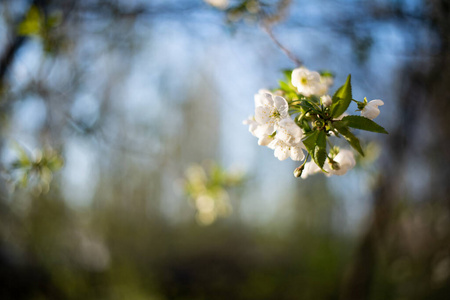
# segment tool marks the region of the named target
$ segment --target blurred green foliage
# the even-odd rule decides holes
[[[57,11],[53,12],[49,15],[46,14],[35,5],[31,5],[26,15],[22,22],[18,25],[17,30],[18,35],[22,36],[37,37],[41,39],[44,46],[44,50],[48,53],[52,53],[56,45],[62,42],[57,40],[57,35],[55,34],[55,30],[62,22],[62,13]]]
[[[3,219],[3,232],[7,231],[11,238],[2,246],[5,250],[14,248],[20,262],[25,259],[33,270],[23,270],[4,255],[0,257],[3,275],[16,269],[16,277],[3,277],[10,294],[3,294],[3,299],[33,299],[39,296],[48,299],[248,299],[337,299],[341,275],[348,257],[350,245],[337,235],[299,226],[293,227],[283,236],[258,229],[250,229],[239,222],[219,221],[207,227],[199,226],[193,221],[174,226],[162,221],[153,220],[138,211],[118,205],[111,205],[98,210],[83,213],[70,210],[53,192],[31,199],[27,211],[20,216],[16,215],[7,230]],[[37,279],[32,285],[28,282],[33,278]]]
[[[47,148],[43,151],[35,149],[34,154],[32,154],[19,144],[13,141],[12,146],[15,153],[16,153],[17,159],[11,163],[12,164],[5,169],[10,183],[13,189],[17,186],[23,188],[30,186],[33,190],[33,192],[38,194],[42,192],[46,193],[49,191],[54,172],[58,171],[63,165],[63,159],[57,152],[50,148]]]
[[[191,166],[186,170],[185,187],[186,192],[197,212],[196,217],[197,221],[203,225],[209,225],[215,221],[219,217],[225,217],[229,215],[232,209],[228,193],[226,189],[232,187],[244,184],[244,174],[240,171],[227,171],[213,161],[206,161],[201,165],[196,164]]]

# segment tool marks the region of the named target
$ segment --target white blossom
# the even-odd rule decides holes
[[[269,134],[270,130],[269,131],[270,124],[261,125],[257,122],[256,121],[254,116],[252,116],[245,120],[243,122],[244,125],[249,125],[249,132],[254,136],[258,138],[258,144],[264,146],[266,146],[274,139],[272,135],[273,132]]]
[[[203,0],[210,5],[215,7],[219,9],[226,9],[228,7],[229,3],[229,1],[227,0]]]
[[[305,179],[310,175],[312,175],[321,171],[321,170],[317,164],[316,164],[311,160],[305,164],[304,169],[301,175],[302,180],[303,179]]]
[[[353,152],[351,150],[345,149],[341,149],[339,152],[333,160],[338,164],[338,168],[336,169],[332,169],[329,164],[325,165],[324,164],[324,169],[329,172],[328,176],[333,175],[343,175],[347,173],[348,171],[354,167],[356,163]]]
[[[262,89],[254,96],[255,104],[255,116],[250,117],[242,123],[249,126],[249,130],[254,136],[258,138],[258,145],[267,146],[274,140],[274,132],[278,127],[278,123],[283,119],[288,118],[290,119],[288,112],[288,102],[282,97],[274,95],[269,91]]]
[[[299,161],[304,159],[304,154],[302,149],[305,148],[301,140],[303,136],[303,133],[299,126],[290,118],[284,118],[279,124],[274,140],[268,144],[268,147],[274,150],[274,156],[280,160],[284,160],[289,157],[295,161]]]
[[[252,135],[256,136],[255,131],[258,129],[259,125],[256,121],[254,116],[250,116],[250,117],[242,122],[245,125],[249,125],[249,131]]]
[[[267,146],[274,140],[274,136],[272,135],[264,134],[258,137],[258,145],[263,146]]]
[[[292,85],[296,87],[299,93],[307,97],[313,95],[322,96],[327,92],[328,88],[328,84],[323,80],[318,72],[311,71],[304,67],[300,67],[293,70],[291,80]]]
[[[380,106],[384,105],[384,102],[382,100],[376,99],[377,100],[372,100],[366,104],[362,110],[361,111],[361,115],[372,120],[376,118],[380,113],[378,106]]]
[[[274,94],[270,91],[266,89],[260,89],[257,94],[254,95],[254,99],[255,107],[260,106],[261,106],[263,101],[262,97],[265,97],[265,94],[269,94],[272,95]]]
[[[276,139],[275,139],[267,146],[270,148],[274,150],[274,156],[277,157],[280,161],[287,159],[289,156],[292,160],[296,161],[300,161],[304,159],[304,154],[302,150],[303,149],[302,144],[292,145],[287,144],[287,143],[282,140]]]
[[[321,101],[322,104],[326,107],[330,106],[332,103],[332,99],[330,95],[324,95],[320,97]]]
[[[337,155],[332,159],[335,163],[334,168],[331,168],[329,158],[322,167],[327,173],[326,174],[328,177],[332,175],[343,175],[347,173],[351,169],[355,166],[356,163],[353,152],[350,150],[345,149],[341,149]],[[312,175],[321,171],[320,167],[312,160],[307,162],[302,173],[301,178],[306,179],[310,175]]]
[[[277,128],[280,121],[286,118],[290,118],[288,112],[289,107],[287,102],[284,98],[280,96],[276,96],[269,92],[264,90],[255,95],[255,120],[261,125],[267,125],[263,128],[266,130],[266,134],[271,135]]]
[[[303,136],[303,133],[300,127],[290,118],[285,118],[279,122],[279,126],[277,132],[277,136],[276,134],[277,139],[283,140],[285,142],[290,145],[296,145],[300,143]]]

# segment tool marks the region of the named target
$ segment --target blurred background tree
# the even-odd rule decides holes
[[[13,0],[0,2],[0,102],[2,179],[0,183],[0,299],[447,299],[450,294],[449,134],[450,36],[450,4],[447,0],[285,1],[153,1],[89,0],[79,1]],[[357,97],[380,98],[386,102],[379,122],[391,133],[388,137],[377,137],[376,144],[366,145],[371,155],[348,175],[329,179],[319,175],[300,182],[292,177],[290,162],[280,163],[265,149],[259,148],[241,121],[252,113],[253,95],[260,87],[270,87],[282,76],[281,69],[295,67],[292,57],[298,58],[310,68],[332,70],[340,83],[351,72]],[[232,213],[203,227],[183,189],[185,169],[210,158],[225,166],[248,170],[246,185],[226,190]],[[11,191],[16,178],[10,167],[18,161],[27,161],[43,170],[42,161],[59,162],[54,153],[59,153],[66,163],[61,170],[46,177],[46,185],[53,176],[49,191],[40,184]],[[209,186],[226,182],[225,175],[216,175]],[[33,149],[54,149],[42,156]]]

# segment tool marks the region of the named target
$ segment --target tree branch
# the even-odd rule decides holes
[[[288,58],[296,64],[296,66],[300,66],[302,65],[302,61],[298,58],[289,50],[279,42],[279,41],[274,35],[269,25],[262,25],[263,31],[267,33],[270,38],[285,54]]]
[[[7,47],[3,55],[0,59],[0,87],[2,84],[5,76],[14,59],[15,55],[20,48],[24,43],[26,39],[26,37],[22,36],[15,36],[12,41]]]

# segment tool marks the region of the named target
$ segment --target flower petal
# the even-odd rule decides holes
[[[305,179],[310,175],[320,172],[320,170],[319,166],[318,166],[312,161],[310,161],[306,163],[303,171],[301,177],[303,179]]]
[[[303,136],[303,133],[300,127],[289,117],[282,120],[279,123],[277,134],[279,134],[279,139],[283,140],[286,143],[292,146],[298,144]]]
[[[372,120],[376,118],[380,113],[380,111],[377,106],[372,106],[368,104],[362,109],[361,114],[361,116],[365,117]]]
[[[347,173],[348,171],[354,167],[356,163],[353,152],[351,150],[345,149],[341,149],[334,159],[339,165],[339,170],[331,170],[330,173],[334,175],[343,175]]]
[[[275,96],[274,98],[274,102],[275,106],[279,113],[282,119],[288,117],[288,111],[289,107],[287,102],[283,97],[279,96]]]
[[[330,106],[332,103],[332,99],[330,95],[325,95],[320,98],[320,99],[323,105],[326,107]]]
[[[368,105],[372,105],[371,104],[376,106],[380,106],[384,105],[384,102],[383,101],[379,99],[374,99],[376,100],[371,100],[368,104]]]
[[[290,155],[291,159],[295,161],[299,161],[303,160],[305,156],[303,152],[301,147],[291,147],[291,151]]]
[[[266,94],[270,94],[271,96],[271,92],[270,91],[265,89],[262,89],[258,91],[258,94],[255,94],[254,99],[255,103],[255,107],[264,105],[268,105],[269,104],[266,100]]]
[[[264,136],[259,137],[258,144],[262,146],[268,146],[274,139],[274,138],[268,135],[264,135]]]
[[[278,141],[277,145],[275,148],[274,152],[274,156],[278,158],[278,159],[282,161],[286,159],[290,156],[290,152],[289,147],[285,146],[283,142],[279,141]]]
[[[274,130],[274,126],[272,124],[268,123],[267,123],[263,125],[260,125],[255,129],[253,133],[254,135],[255,136],[259,138],[266,135],[270,135],[273,134]]]
[[[266,106],[259,106],[255,108],[255,119],[259,124],[263,124],[267,123],[270,119],[270,115],[271,111],[270,107]]]

